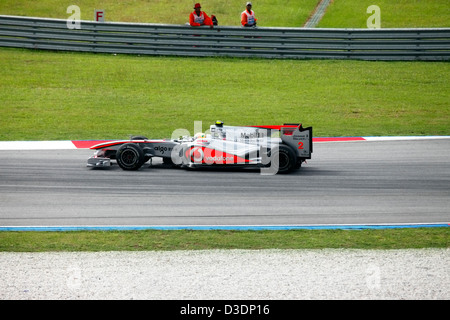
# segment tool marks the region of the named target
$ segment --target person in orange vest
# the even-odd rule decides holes
[[[212,20],[205,12],[201,11],[201,7],[200,3],[196,3],[194,6],[194,11],[190,13],[189,20],[190,25],[193,26],[198,26],[209,25],[212,29],[213,27],[213,22]]]
[[[255,18],[255,14],[253,10],[252,12],[252,4],[251,2],[247,2],[246,5],[246,10],[244,10],[241,14],[241,25],[244,27],[256,27],[256,23],[257,19]]]

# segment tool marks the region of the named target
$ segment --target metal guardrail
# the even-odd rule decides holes
[[[106,22],[81,21],[80,29],[68,29],[67,20],[11,16],[0,15],[0,47],[10,47],[35,49],[75,51],[101,53],[115,53],[149,55],[212,56],[278,58],[301,59],[348,59],[371,60],[450,60],[450,28],[414,29],[327,29],[292,28],[248,28],[215,26],[212,30],[208,27],[191,27],[187,25],[176,25]]]

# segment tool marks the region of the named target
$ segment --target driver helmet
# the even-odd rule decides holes
[[[200,132],[201,133],[197,133],[194,135],[194,139],[205,139],[206,137],[206,135],[205,134]]]

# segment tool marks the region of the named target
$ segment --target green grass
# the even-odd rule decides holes
[[[373,14],[365,12],[370,5],[376,5],[380,7],[381,28],[397,28],[450,27],[450,8],[448,0],[352,0],[334,0],[327,10],[326,14],[320,22],[318,27],[329,28],[367,28],[367,19]]]
[[[0,54],[0,140],[123,139],[132,134],[142,134],[152,138],[170,137],[174,129],[185,128],[193,133],[194,121],[202,121],[204,130],[218,118],[230,125],[274,124],[299,121],[308,126],[314,126],[314,136],[422,135],[450,135],[450,63],[428,62],[380,62],[313,60],[285,60],[209,58],[141,57],[137,56],[46,52],[2,48]]]
[[[187,58],[120,56],[0,49],[0,140],[114,139],[127,137],[131,134],[144,134],[154,138],[169,137],[175,128],[185,128],[192,132],[194,121],[203,121],[203,129],[219,118],[232,125],[277,124],[300,121],[314,127],[315,136],[408,135],[450,134],[449,85],[450,72],[449,63],[329,61],[294,61],[251,59]],[[0,232],[0,251],[83,251],[229,249],[310,249],[333,248],[383,249],[449,247],[449,228],[419,228],[413,229],[362,230],[228,231],[17,232]],[[68,1],[54,0],[39,1],[19,0],[1,0],[0,14],[68,19],[66,8],[74,3],[81,8],[81,20],[93,20],[94,9],[106,9],[106,21],[184,24],[195,1],[91,0]],[[338,0],[331,5],[319,27],[339,27],[366,28],[367,6],[375,4],[381,7],[381,27],[449,27],[449,13],[448,0],[421,1],[405,0],[398,1]],[[318,0],[288,1],[260,0],[253,6],[260,26],[302,27]],[[237,26],[244,2],[240,0],[211,0],[202,4],[205,11],[218,17],[220,25]]]
[[[32,0],[1,0],[0,5],[0,14],[42,17],[66,19],[72,14],[66,12],[68,6],[76,4],[80,7],[82,20],[94,20],[94,9],[105,9],[107,21],[178,24],[185,24],[196,0],[178,0],[174,1],[164,0],[153,1],[143,0],[76,0],[48,0],[42,1]],[[367,6],[378,5],[381,10],[381,28],[426,27],[450,27],[450,8],[447,0],[334,0],[318,27],[331,27],[366,28],[366,20],[371,15],[366,13]],[[254,9],[260,26],[273,27],[302,27],[320,0],[259,0],[254,2]],[[244,9],[245,1],[239,0],[209,0],[200,2],[205,12],[216,15],[221,26],[238,26],[240,22],[240,14]]]
[[[190,230],[170,231],[155,230],[137,231],[111,231],[107,232],[97,231],[43,232],[0,232],[0,252],[38,252],[61,251],[128,251],[159,250],[196,250],[219,249],[312,249],[335,248],[358,249],[385,249],[446,248],[450,247],[450,227],[434,228],[389,229],[375,230],[302,230],[280,231],[197,231]]]
[[[80,0],[76,1],[68,0],[48,0],[44,1],[16,0],[1,0],[0,5],[0,14],[65,19],[72,14],[67,12],[67,7],[74,4],[80,7],[82,20],[94,20],[94,9],[104,9],[106,13],[106,21],[153,23],[185,24],[196,0],[177,0],[173,1],[165,0],[152,1],[144,0]],[[370,15],[366,11],[370,5],[378,5],[381,10],[381,28],[446,27],[450,27],[450,8],[447,0],[337,0],[332,2],[319,26],[326,28],[367,28],[366,20]],[[258,0],[253,7],[260,26],[271,27],[301,27],[312,13],[319,0]],[[216,15],[221,26],[238,26],[240,22],[240,14],[244,9],[245,1],[239,0],[208,0],[201,3],[206,13]]]
[[[0,14],[28,16],[43,17],[65,19],[72,15],[67,13],[67,7],[74,4],[80,7],[82,20],[94,20],[94,9],[104,9],[106,21],[176,24],[185,24],[188,20],[189,15],[193,8],[195,2],[201,2],[203,11],[210,15],[215,14],[221,26],[240,26],[240,14],[245,8],[246,1],[240,0],[210,0],[206,1],[188,0],[177,0],[173,1],[163,0],[150,1],[146,0],[76,0],[48,0],[44,1],[16,0],[1,0],[0,5]],[[253,6],[259,25],[269,27],[279,26],[294,27],[301,27],[304,23],[315,6],[318,0],[257,0]]]

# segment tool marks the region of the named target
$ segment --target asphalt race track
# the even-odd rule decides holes
[[[415,224],[446,223],[450,222],[450,139],[370,142],[315,143],[312,159],[298,171],[288,175],[262,176],[259,170],[193,170],[173,169],[166,167],[155,160],[151,168],[146,165],[137,172],[123,171],[116,165],[106,169],[92,169],[86,167],[86,160],[93,152],[88,149],[31,151],[0,150],[0,226],[130,226],[281,225],[374,224]]]

